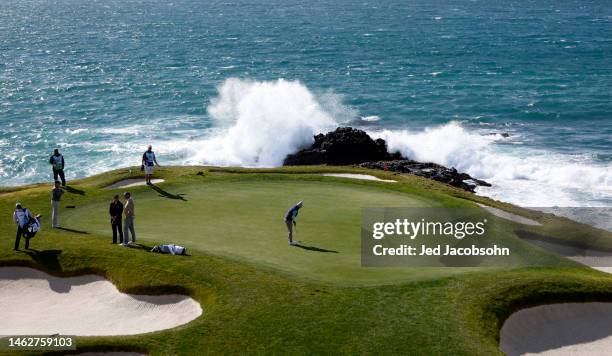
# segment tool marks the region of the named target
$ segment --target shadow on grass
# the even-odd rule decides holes
[[[57,227],[57,229],[69,232],[80,234],[89,234],[88,232],[80,230],[73,229],[69,228],[61,227]]]
[[[62,250],[45,250],[41,251],[31,248],[22,252],[26,253],[35,262],[41,265],[45,268],[49,270],[58,271],[62,270],[58,257],[62,252]]]
[[[186,201],[188,200],[183,197],[184,194],[172,194],[153,184],[150,185],[150,187],[154,190],[160,194],[160,196],[171,199]]]
[[[339,253],[338,251],[325,249],[316,247],[314,246],[307,246],[300,244],[296,244],[295,247],[302,248],[302,249],[316,252],[333,253]]]
[[[148,252],[149,251],[154,247],[138,243],[132,243],[125,246],[134,249],[144,250]]]
[[[84,195],[85,195],[85,191],[69,186],[65,186],[64,189],[68,192],[73,194]]]

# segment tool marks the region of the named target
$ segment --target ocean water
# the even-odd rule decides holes
[[[494,184],[478,193],[525,206],[612,206],[612,2],[572,0],[505,1],[501,2],[456,0],[421,1],[293,0],[226,1],[200,0],[2,0],[0,4],[0,185],[13,185],[50,180],[47,158],[57,146],[66,157],[68,178],[82,177],[128,165],[137,165],[147,144],[153,144],[161,164],[203,164],[278,167],[285,155],[309,144],[314,134],[350,124],[388,140],[390,148],[412,158],[451,166]]]

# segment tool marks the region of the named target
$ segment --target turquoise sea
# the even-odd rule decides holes
[[[311,143],[312,135],[342,125],[353,125],[388,140],[390,148],[412,158],[453,166],[494,184],[478,193],[526,206],[612,206],[612,1],[545,0],[492,2],[460,0],[414,1],[325,0],[303,1],[290,0],[230,1],[196,0],[2,0],[0,4],[0,185],[13,185],[50,180],[47,158],[56,146],[66,155],[68,178],[82,177],[122,166],[139,164],[140,155],[151,142],[162,164],[203,164],[257,166],[279,166],[285,155]]]

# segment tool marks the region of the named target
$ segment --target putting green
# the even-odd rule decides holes
[[[258,180],[213,182],[183,185],[160,185],[163,190],[185,200],[168,198],[148,186],[134,191],[136,218],[135,223],[138,241],[145,243],[173,243],[208,252],[254,262],[308,278],[337,282],[374,284],[457,273],[462,269],[362,268],[360,264],[360,236],[361,208],[366,207],[424,207],[440,205],[434,201],[368,184],[333,181],[301,181],[280,179],[274,181]],[[66,210],[64,221],[66,227],[98,234],[110,234],[107,201]],[[287,209],[299,200],[304,200],[304,207],[299,215],[296,236],[305,248],[288,246],[286,228],[283,217]]]

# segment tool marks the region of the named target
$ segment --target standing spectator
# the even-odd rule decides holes
[[[29,247],[29,238],[27,232],[27,226],[31,218],[31,215],[28,209],[22,207],[21,203],[17,202],[16,205],[15,210],[13,214],[13,219],[17,226],[15,245],[14,246],[14,250],[19,250],[19,246],[22,235],[26,240],[25,244],[25,248],[28,249]]]
[[[58,175],[61,180],[62,186],[66,186],[65,174],[64,173],[65,164],[64,157],[60,154],[58,149],[55,149],[53,154],[50,158],[48,163],[52,165],[54,181],[58,181]]]
[[[143,154],[142,161],[142,167],[145,172],[145,178],[147,186],[152,184],[151,180],[152,178],[154,165],[160,166],[156,160],[155,154],[152,150],[152,146],[149,144],[147,151]]]
[[[136,237],[134,225],[135,209],[134,203],[129,192],[124,192],[125,203],[123,211],[125,216],[123,237],[124,241],[122,245],[125,246],[129,245],[129,232],[131,232],[132,238],[132,243],[136,243]]]
[[[109,212],[111,219],[111,224],[113,235],[113,244],[117,244],[117,234],[119,237],[119,243],[123,243],[123,232],[122,223],[123,205],[119,199],[119,195],[115,195],[112,202],[110,204]]]
[[[60,185],[60,181],[55,181],[54,187],[52,190],[52,197],[51,201],[52,207],[52,228],[59,228],[58,220],[60,207],[60,201],[62,196],[64,192]]]

